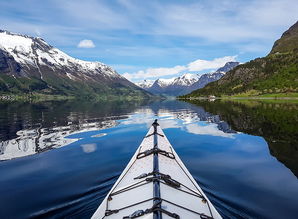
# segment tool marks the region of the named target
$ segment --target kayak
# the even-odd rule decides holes
[[[176,153],[156,120],[155,120],[132,158],[112,188],[93,215],[91,219],[99,219],[103,218],[112,219],[120,218],[127,219],[131,218],[150,219],[162,219],[173,218],[192,219],[199,218],[201,219],[222,218],[189,172]]]

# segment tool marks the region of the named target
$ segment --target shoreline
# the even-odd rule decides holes
[[[240,99],[247,100],[298,100],[298,97],[218,97],[214,98],[202,97],[191,97],[189,98],[175,98],[178,100],[212,100],[223,99],[227,100],[232,99],[230,100],[236,99],[234,100]]]

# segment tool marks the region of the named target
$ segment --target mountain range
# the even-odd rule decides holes
[[[288,96],[293,97],[297,96],[298,90],[298,22],[297,22],[282,34],[281,38],[275,42],[271,51],[266,57],[261,58],[257,58],[249,62],[240,65],[227,73],[219,80],[211,83],[201,89],[196,90],[189,94],[182,97],[183,98],[188,98],[211,95],[222,96],[222,95],[235,96]]]
[[[12,33],[7,31],[0,30],[0,94],[14,94],[19,95],[40,93],[41,94],[74,96],[85,98],[97,98],[101,99],[116,98],[148,98],[154,96],[140,88],[119,74],[109,66],[99,62],[90,62],[81,60],[71,57],[58,49],[50,45],[41,38]]]
[[[214,72],[203,74],[190,74],[188,73],[181,76],[168,79],[158,79],[154,81],[146,80],[135,84],[140,87],[154,94],[172,96],[177,96],[186,94],[197,89],[201,88],[205,86],[209,83],[220,79],[227,72],[239,65],[239,62],[227,62],[224,66],[218,69]]]

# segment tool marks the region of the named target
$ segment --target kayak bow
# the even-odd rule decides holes
[[[201,189],[180,159],[169,142],[156,120],[155,120],[141,144],[123,172],[92,217],[92,219],[98,219],[105,218],[109,219],[130,218],[163,219],[172,218],[193,219],[197,218],[206,219],[212,218],[217,219],[222,217],[220,215]]]

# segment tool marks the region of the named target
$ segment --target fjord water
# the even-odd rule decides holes
[[[160,124],[171,143],[186,166],[223,217],[228,218],[296,218],[298,214],[298,126],[298,104],[290,101],[246,101],[230,102],[217,100],[213,102],[203,101],[196,101],[189,103],[178,101],[146,102],[100,102],[96,103],[67,101],[59,102],[25,103],[0,103],[0,218],[88,218],[92,215],[125,167],[155,118],[159,119]]]

